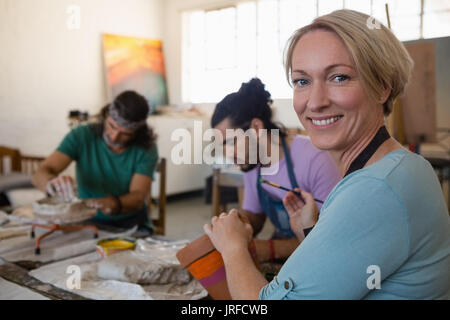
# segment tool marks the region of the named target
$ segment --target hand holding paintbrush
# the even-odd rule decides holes
[[[323,200],[314,199],[311,194],[299,189],[296,190],[287,188],[261,178],[259,182],[267,184],[273,187],[287,191],[292,193],[292,196],[289,192],[283,199],[283,204],[289,216],[289,222],[292,230],[296,235],[301,242],[305,237],[305,229],[312,228],[318,220],[318,209],[315,202],[323,203]],[[308,200],[308,203],[305,199],[305,196]],[[299,203],[298,199],[303,203]],[[303,195],[300,193],[303,192]]]
[[[293,194],[297,195],[305,204],[306,202],[301,193],[295,190],[284,187],[277,184],[264,179],[260,178],[260,182],[263,183],[267,184],[273,187],[284,190],[290,192],[295,193]],[[314,199],[315,201],[323,204],[323,202],[322,200]]]
[[[301,192],[302,196],[306,201],[301,200],[296,194],[289,192],[283,199],[283,204],[289,216],[289,222],[292,230],[300,241],[303,241],[307,234],[314,226],[318,220],[318,215],[319,211],[313,197],[310,193],[296,189],[295,191]]]

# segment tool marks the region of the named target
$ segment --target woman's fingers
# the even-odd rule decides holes
[[[233,216],[239,217],[239,213],[237,209],[231,209],[228,214],[228,215]]]
[[[212,217],[210,224],[205,224],[203,227],[204,232],[207,234],[218,251],[222,253],[223,250],[233,250],[244,245],[249,243],[253,235],[253,230],[250,224],[243,222],[240,217],[238,210],[232,209],[228,214],[224,212],[217,216]]]
[[[303,190],[301,190],[297,188],[296,191],[300,192],[302,196],[305,200],[307,204],[311,204],[311,203],[315,202],[314,198],[312,194],[307,192]]]
[[[288,196],[289,195],[285,196],[282,200],[283,204],[289,215],[291,215],[294,211],[294,207],[293,209],[292,203]]]
[[[211,237],[212,231],[212,226],[209,224],[204,224],[203,229],[206,234],[210,237]]]
[[[250,223],[245,223],[245,228],[247,232],[248,238],[248,242],[250,242],[253,237],[253,229]]]
[[[290,192],[288,192],[288,193],[283,200],[283,203],[288,211],[295,212],[301,209],[304,205],[303,201],[296,195],[294,193]]]

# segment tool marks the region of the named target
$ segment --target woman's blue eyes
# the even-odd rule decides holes
[[[350,79],[350,77],[346,75],[342,74],[338,74],[331,77],[331,81],[339,83],[343,82]],[[309,84],[309,80],[305,79],[301,78],[303,79],[297,79],[293,80],[293,82],[294,86],[298,86],[302,87],[308,84]]]
[[[297,79],[293,81],[294,85],[299,86],[303,86],[307,84],[308,82],[308,80],[304,79]]]
[[[332,78],[332,79],[337,81],[338,82],[342,82],[349,79],[350,78],[346,75],[340,74],[341,75],[337,75]]]

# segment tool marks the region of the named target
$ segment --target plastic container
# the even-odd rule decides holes
[[[136,241],[135,239],[127,238],[112,238],[110,239],[106,239],[98,241],[96,248],[98,253],[103,257],[106,257],[112,254],[120,252],[126,250],[134,250],[136,245]]]

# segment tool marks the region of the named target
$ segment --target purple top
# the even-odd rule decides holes
[[[308,137],[298,135],[293,140],[290,146],[290,153],[297,182],[300,188],[312,194],[316,199],[324,201],[330,192],[341,179],[335,164],[328,152],[315,148]],[[244,174],[244,199],[242,209],[249,211],[256,214],[263,213],[260,203],[256,185],[258,172],[257,168],[255,168]],[[279,169],[276,175],[265,175],[261,174],[262,178],[288,188],[292,188],[288,174],[286,163],[284,156],[279,162]],[[264,184],[263,187],[274,199],[282,200],[287,192],[283,190]],[[322,205],[316,201],[319,211]]]

